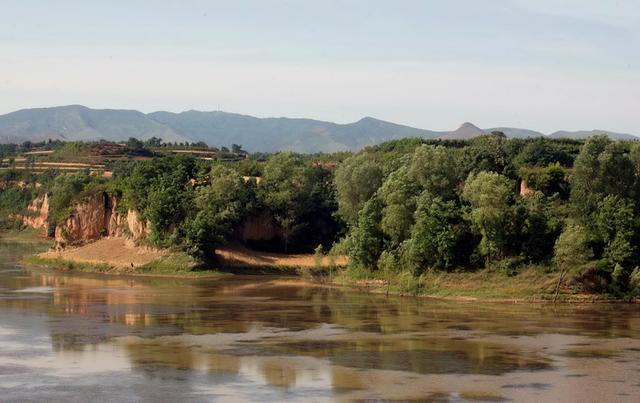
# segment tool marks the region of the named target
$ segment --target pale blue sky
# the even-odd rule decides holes
[[[0,114],[21,108],[79,103],[93,107],[133,108],[147,112],[157,110],[221,110],[264,116],[308,117],[343,122],[355,121],[365,115],[424,128],[449,130],[468,120],[486,128],[499,125],[525,127],[543,131],[603,128],[640,134],[640,0],[426,0],[422,1],[334,0],[312,1],[277,0],[233,1],[96,1],[4,0],[0,2]]]

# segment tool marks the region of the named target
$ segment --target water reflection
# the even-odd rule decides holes
[[[187,280],[111,277],[22,270],[16,262],[29,248],[21,244],[0,244],[0,385],[15,399],[36,399],[50,392],[56,401],[69,396],[57,389],[62,385],[75,393],[117,393],[110,398],[134,399],[178,397],[182,400],[224,399],[267,400],[379,399],[490,400],[502,399],[533,400],[602,396],[621,400],[640,392],[635,378],[640,370],[640,313],[637,307],[624,305],[520,305],[472,304],[384,297],[331,288],[302,286],[292,279],[230,276],[211,280]],[[614,386],[601,386],[592,379],[606,369],[617,381]],[[508,386],[538,384],[545,388]],[[19,387],[34,384],[36,375],[38,389]]]

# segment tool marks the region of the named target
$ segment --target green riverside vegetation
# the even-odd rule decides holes
[[[224,274],[220,272],[203,266],[192,258],[182,253],[171,253],[160,259],[141,266],[129,269],[127,268],[115,267],[105,263],[99,263],[72,261],[61,258],[48,258],[37,255],[31,256],[23,260],[26,264],[43,268],[52,268],[57,270],[78,272],[97,273],[120,275],[125,275],[165,277],[183,277],[192,278],[215,277]]]
[[[0,210],[5,226],[10,226],[10,215],[23,210],[31,198],[46,191],[50,194],[50,215],[54,224],[66,218],[76,202],[99,191],[120,198],[119,207],[135,209],[151,224],[147,242],[155,247],[179,249],[199,261],[213,261],[215,248],[230,241],[243,242],[251,248],[287,253],[310,253],[318,249],[349,257],[349,267],[336,275],[338,279],[379,279],[392,291],[443,295],[433,284],[447,285],[442,276],[454,272],[462,278],[498,284],[501,278],[545,283],[543,287],[526,291],[530,296],[543,289],[547,297],[562,289],[622,298],[640,295],[640,143],[613,141],[605,136],[595,136],[583,141],[540,138],[508,139],[501,132],[466,140],[451,141],[404,139],[369,147],[355,154],[305,155],[283,152],[270,155],[247,155],[231,160],[159,155],[143,160],[117,160],[110,165],[114,177],[106,179],[83,172],[62,174],[3,171]],[[269,235],[259,239],[243,239],[241,228],[249,222],[260,222]],[[20,179],[23,187],[10,186]],[[135,144],[140,150],[149,145]],[[488,283],[486,294],[493,294]]]

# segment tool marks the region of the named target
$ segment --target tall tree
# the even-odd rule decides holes
[[[413,216],[416,206],[416,199],[420,189],[418,185],[408,174],[408,167],[405,165],[394,172],[390,174],[379,189],[379,195],[384,204],[382,215],[381,227],[384,233],[397,245],[408,238],[413,224]]]
[[[382,203],[378,197],[374,196],[366,202],[364,206],[358,214],[358,220],[357,224],[350,234],[350,247],[348,252],[350,260],[350,264],[369,269],[375,269],[377,261],[383,250],[384,236],[380,224],[382,216]]]
[[[231,234],[235,225],[239,222],[246,210],[251,208],[252,203],[249,187],[235,170],[217,164],[211,171],[211,184],[197,189],[194,200],[195,213],[185,222],[185,241],[188,253],[200,257],[212,256],[215,247],[225,242]]]
[[[460,181],[459,174],[459,167],[454,154],[454,150],[439,146],[422,145],[416,149],[413,155],[410,168],[408,173],[412,180],[414,180],[425,190],[433,195],[442,197],[444,199],[451,199],[456,195],[457,186]]]
[[[335,180],[337,192],[338,208],[338,212],[343,219],[351,225],[355,224],[358,218],[358,213],[365,203],[376,191],[380,187],[383,175],[379,163],[376,162],[372,156],[366,153],[359,153],[345,160],[338,168],[335,175]]]
[[[559,292],[560,286],[568,273],[573,272],[578,272],[593,256],[593,252],[587,243],[586,230],[578,224],[573,223],[569,223],[556,241],[554,248],[554,262],[556,266],[560,271],[560,275],[556,287],[554,301]]]
[[[478,173],[484,171],[491,171],[509,176],[513,176],[514,170],[513,165],[511,160],[513,156],[509,154],[508,141],[504,136],[494,135],[484,135],[472,139],[469,146],[465,147],[462,157],[462,165],[465,175],[469,173]]]
[[[456,255],[456,248],[459,237],[459,225],[461,218],[461,212],[453,200],[446,201],[442,198],[425,191],[419,197],[415,214],[415,224],[412,229],[409,250],[411,263],[418,269],[423,269],[427,267],[442,269],[449,268],[454,262]]]
[[[480,172],[478,175],[471,174],[467,180],[463,192],[463,198],[471,204],[470,218],[482,237],[480,245],[480,252],[487,260],[488,265],[493,257],[500,257],[504,254],[507,238],[507,220],[509,216],[510,205],[514,195],[514,184],[506,177],[494,172]]]
[[[629,261],[637,252],[637,247],[633,241],[634,236],[638,230],[638,220],[635,214],[635,206],[632,200],[613,195],[608,195],[598,203],[597,209],[594,215],[594,221],[598,236],[604,244],[603,257],[611,268],[618,264],[632,269]]]
[[[281,229],[285,252],[287,252],[290,241],[305,225],[299,218],[309,209],[309,201],[310,189],[308,180],[304,173],[304,163],[300,156],[289,152],[283,152],[272,156],[264,166],[263,174],[259,189],[262,203],[270,210]]]
[[[592,229],[592,216],[596,210],[600,200],[608,195],[617,195],[623,197],[633,197],[636,168],[629,157],[627,146],[621,142],[613,142],[605,135],[591,137],[586,141],[575,161],[570,199],[577,217],[582,224]]]

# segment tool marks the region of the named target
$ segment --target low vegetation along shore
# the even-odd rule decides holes
[[[295,276],[299,282],[317,286],[337,286],[383,294],[450,299],[462,301],[529,302],[557,301],[562,302],[601,302],[615,300],[601,295],[580,293],[564,287],[556,296],[557,273],[533,268],[526,269],[514,276],[509,276],[490,270],[483,270],[475,272],[429,272],[416,279],[411,276],[393,274],[373,276],[363,272],[355,272],[349,268],[345,257],[319,256],[315,254],[288,255],[264,252],[256,252],[236,245],[218,250],[222,259],[218,263],[219,270],[203,264],[183,253],[157,250],[136,246],[122,238],[105,238],[80,247],[59,251],[45,249],[52,244],[38,231],[27,229],[0,232],[0,242],[21,242],[39,245],[36,249],[44,251],[24,258],[24,263],[29,266],[66,272],[93,273],[112,275],[190,278],[211,278],[231,274],[261,274]]]
[[[402,139],[367,148],[360,152],[310,155],[289,153],[248,154],[237,144],[228,149],[186,144],[178,156],[158,138],[144,143],[133,138],[125,144],[99,143],[61,143],[0,146],[4,165],[0,173],[0,224],[5,228],[33,227],[54,241],[53,250],[31,259],[31,263],[87,271],[152,275],[205,276],[221,272],[297,274],[323,283],[362,287],[378,292],[461,298],[551,300],[634,300],[640,292],[640,142],[613,141],[602,135],[583,140],[509,139],[499,132],[467,140]],[[100,170],[82,168],[76,160],[100,165]],[[24,158],[20,170],[10,165]]]
[[[198,278],[219,276],[223,273],[208,266],[181,251],[161,250],[148,247],[137,246],[125,238],[105,238],[90,242],[82,246],[63,249],[52,249],[53,241],[42,236],[42,232],[31,229],[15,230],[1,230],[0,235],[0,242],[11,242],[26,243],[34,245],[34,254],[24,257],[23,263],[30,266],[62,271],[138,276],[179,277],[191,277]]]

